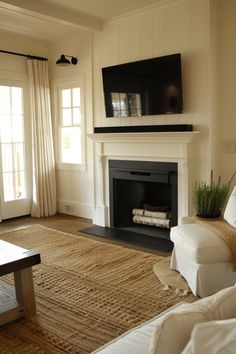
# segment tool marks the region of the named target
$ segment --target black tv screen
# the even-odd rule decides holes
[[[104,94],[106,117],[118,117],[139,116],[182,113],[183,111],[182,82],[181,65],[181,55],[180,53],[154,58],[113,66],[102,68],[102,73]]]

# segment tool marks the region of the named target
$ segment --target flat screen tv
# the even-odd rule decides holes
[[[172,114],[183,113],[182,83],[181,64],[181,53],[169,55],[133,62],[102,68],[102,74],[104,94],[106,117],[117,117],[140,116],[153,115]]]

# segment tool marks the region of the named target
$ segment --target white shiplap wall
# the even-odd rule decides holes
[[[225,175],[227,181],[236,169],[236,109],[235,98],[236,90],[235,86],[236,80],[236,68],[235,64],[236,52],[236,43],[235,39],[236,33],[236,0],[226,0],[222,2],[219,0],[218,32],[219,40],[219,100],[219,117],[220,133],[219,146],[221,163],[220,168],[221,175]],[[234,178],[232,186],[236,183],[236,178]]]
[[[195,130],[200,130],[202,133],[195,146],[196,163],[194,174],[200,178],[206,178],[211,168],[211,156],[210,152],[212,148],[209,144],[208,133],[211,127],[209,125],[211,121],[210,116],[211,112],[209,108],[209,87],[208,83],[210,79],[209,62],[210,53],[209,40],[209,25],[210,17],[209,8],[210,0],[181,0],[150,8],[140,14],[130,15],[107,23],[101,32],[95,34],[93,41],[93,53],[94,113],[94,126],[144,125],[169,124],[193,124]],[[180,52],[182,56],[182,68],[184,103],[184,114],[150,116],[133,118],[106,118],[103,99],[101,68],[107,66],[169,54]]]

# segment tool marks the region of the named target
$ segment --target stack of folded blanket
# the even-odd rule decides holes
[[[154,211],[143,209],[134,208],[132,211],[133,217],[133,221],[134,223],[148,225],[158,227],[166,228],[170,228],[171,216],[170,212],[167,211]],[[157,206],[155,210],[159,210]],[[161,210],[161,206],[160,209]]]

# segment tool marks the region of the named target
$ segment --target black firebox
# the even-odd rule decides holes
[[[133,232],[140,234],[169,240],[170,231],[170,227],[177,225],[178,215],[178,193],[177,189],[178,185],[178,167],[177,163],[171,162],[137,161],[121,160],[109,160],[109,191],[110,213],[110,227]],[[140,217],[139,214],[149,216]],[[156,220],[153,215],[158,216]],[[134,217],[134,213],[139,215]],[[155,226],[150,221],[154,221]],[[162,218],[167,219],[163,222]],[[156,226],[155,220],[158,221]],[[133,220],[138,219],[138,222]],[[161,222],[159,227],[158,222]],[[159,221],[159,214],[161,218]]]

